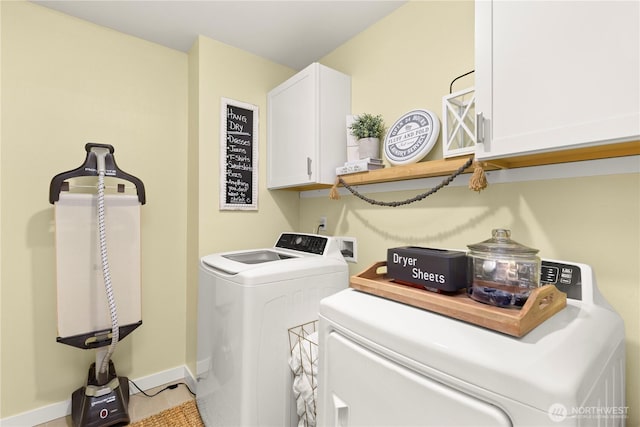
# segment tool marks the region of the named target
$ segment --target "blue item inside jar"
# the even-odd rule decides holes
[[[468,287],[468,293],[474,300],[500,307],[522,307],[528,299],[529,292],[523,293],[514,293],[490,287],[476,286]]]

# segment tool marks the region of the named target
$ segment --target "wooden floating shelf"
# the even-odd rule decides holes
[[[450,175],[464,165],[471,156],[465,156],[456,158],[444,159],[421,162],[407,165],[387,167],[386,168],[352,174],[342,175],[341,178],[349,185],[358,185],[397,181],[411,179],[415,179]],[[469,167],[464,172],[472,172],[474,167]]]
[[[485,171],[500,169],[509,169],[590,160],[640,155],[640,141],[629,142],[547,152],[483,161],[481,162]],[[450,175],[463,165],[472,156],[427,161],[408,165],[385,167],[387,168],[340,176],[349,185],[362,185],[379,183]],[[473,172],[473,166],[466,169],[465,172]]]
[[[500,169],[510,169],[591,160],[640,155],[640,141],[627,142],[554,151],[550,152],[523,155],[482,161],[485,171]],[[432,177],[449,176],[464,164],[471,155],[453,158],[433,160],[398,166],[390,166],[380,169],[345,175],[340,176],[348,185],[363,185]],[[312,184],[288,188],[284,190],[303,191],[325,189],[332,188],[331,184]],[[464,171],[468,173],[473,172],[473,165]]]

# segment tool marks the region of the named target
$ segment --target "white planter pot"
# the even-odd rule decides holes
[[[370,158],[380,158],[380,138],[362,138],[358,140],[359,152],[359,159]]]

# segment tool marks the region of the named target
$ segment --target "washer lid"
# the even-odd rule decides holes
[[[207,255],[201,258],[201,267],[214,274],[232,279],[236,283],[250,286],[311,276],[338,272],[346,277],[346,284],[348,284],[348,267],[340,251],[338,243],[333,237],[302,233],[284,232],[279,237],[273,248],[262,248],[246,250],[232,251]]]
[[[202,264],[214,270],[222,272],[231,275],[239,274],[244,271],[253,269],[264,266],[267,263],[277,263],[284,260],[301,257],[289,251],[284,251],[267,248],[262,249],[235,251],[224,253],[213,254],[202,257]]]
[[[221,256],[228,259],[245,264],[259,264],[261,263],[275,261],[292,258],[293,256],[271,250],[255,250],[257,251],[252,251],[236,253],[222,254]]]
[[[344,287],[348,286],[348,267],[344,259],[308,254],[302,254],[295,251],[280,249],[260,249],[258,250],[240,251],[208,255],[201,258],[201,268],[210,274],[230,280],[240,285],[253,286],[323,275],[338,273],[342,276],[345,283]]]

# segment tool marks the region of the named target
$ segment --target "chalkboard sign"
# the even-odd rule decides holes
[[[228,99],[222,97],[221,108],[221,141],[220,145],[221,173],[220,210],[257,210],[258,180],[258,107],[254,105]]]

